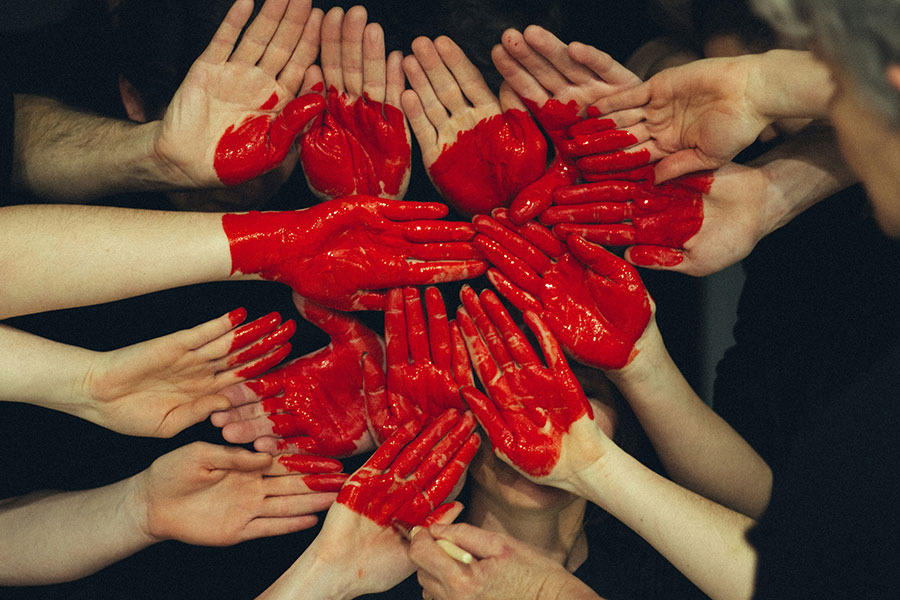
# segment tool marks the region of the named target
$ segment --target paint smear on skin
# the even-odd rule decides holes
[[[259,107],[259,110],[270,110],[276,106],[279,99],[277,93],[273,92],[269,98],[264,104]]]
[[[277,312],[272,312],[251,322],[235,331],[233,340],[229,350],[229,353],[246,346],[273,331],[278,327],[281,322],[281,315]],[[246,315],[245,309],[243,314]]]
[[[394,196],[400,192],[410,168],[411,160],[411,148],[406,133],[404,116],[398,108],[373,100],[367,95],[348,103],[346,94],[338,92],[334,86],[330,86],[326,98],[326,112],[317,119],[310,130],[303,136],[300,151],[303,167],[311,187],[330,197],[337,197],[358,194]]]
[[[233,328],[240,324],[245,320],[247,316],[247,312],[245,308],[241,307],[234,310],[229,313],[228,316],[232,328]]]
[[[546,163],[547,145],[542,134],[530,116],[524,111],[513,109],[481,120],[473,129],[460,132],[454,143],[446,145],[438,158],[429,168],[429,175],[447,201],[457,210],[466,215],[487,214],[494,208],[507,206],[520,191],[543,175]]]

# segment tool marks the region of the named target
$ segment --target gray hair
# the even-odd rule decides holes
[[[900,93],[886,81],[885,70],[892,63],[900,63],[900,0],[752,0],[753,8],[782,34],[808,43],[814,41],[828,59],[833,60],[849,71],[860,86],[863,101],[880,113],[895,127],[900,127]]]

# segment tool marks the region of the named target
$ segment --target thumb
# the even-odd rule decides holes
[[[264,469],[270,465],[272,461],[272,456],[268,454],[253,452],[242,448],[234,447],[218,446],[216,445],[211,447],[207,462],[211,469],[220,470],[231,470],[247,472],[251,471]]]
[[[291,100],[274,120],[270,129],[270,140],[268,169],[274,168],[284,159],[292,146],[296,137],[310,121],[325,109],[325,99],[318,94],[310,93]]]
[[[695,148],[680,150],[661,159],[657,164],[654,170],[654,181],[657,185],[664,182],[689,173],[716,168],[721,165]]]
[[[428,531],[433,537],[447,540],[481,559],[499,555],[503,552],[505,545],[500,535],[465,523],[449,524],[434,523],[428,527]]]
[[[166,415],[158,431],[158,437],[171,437],[187,428],[204,420],[215,412],[231,409],[231,402],[226,396],[219,394],[202,397],[176,407]]]

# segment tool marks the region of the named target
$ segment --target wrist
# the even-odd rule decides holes
[[[165,540],[167,538],[155,535],[152,531],[151,516],[151,498],[148,488],[147,469],[120,482],[123,487],[123,496],[120,504],[124,528],[141,546],[146,547]]]
[[[808,51],[785,50],[777,49],[758,55],[752,55],[741,58],[750,62],[754,92],[751,103],[766,120],[768,125],[779,119],[798,117],[820,119],[828,117],[828,105],[832,94],[833,84],[827,69]]]
[[[313,541],[301,555],[257,600],[281,600],[295,599],[312,600],[346,600],[360,595],[352,589],[352,581],[345,575],[352,571],[346,564],[346,553],[331,553],[321,544],[321,534]]]

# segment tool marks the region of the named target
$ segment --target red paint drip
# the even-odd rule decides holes
[[[446,145],[438,158],[429,169],[429,175],[444,197],[456,210],[468,216],[488,213],[494,208],[507,206],[516,194],[541,176],[545,169],[547,148],[546,141],[534,122],[525,111],[509,110],[501,114],[482,119],[473,129],[460,132],[455,143]]]
[[[395,107],[372,100],[368,95],[348,103],[346,94],[339,93],[334,86],[330,86],[327,96],[325,113],[302,138],[300,154],[304,170],[311,186],[329,197],[340,197],[354,194],[385,195],[398,195],[410,169],[411,153],[402,112]]]

